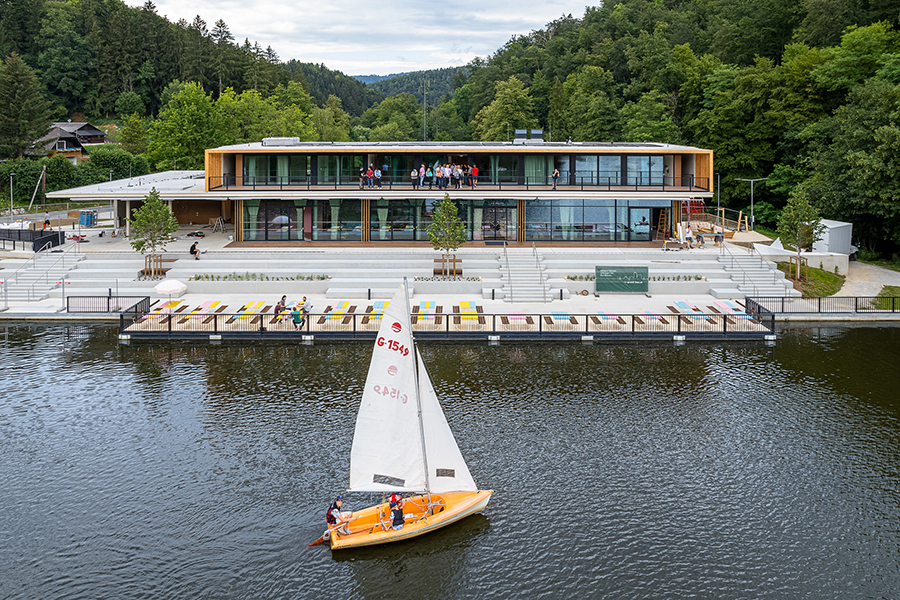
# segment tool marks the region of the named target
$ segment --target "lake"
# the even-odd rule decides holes
[[[117,328],[104,325],[42,325],[15,323],[0,327],[3,390],[0,413],[0,598],[132,599],[143,598],[707,598],[884,598],[900,596],[900,410],[898,403],[900,327],[798,326],[780,330],[778,342],[538,344],[422,344],[421,350],[450,424],[477,483],[496,492],[484,513],[409,542],[333,553],[325,546],[306,547],[324,531],[324,509],[347,486],[349,455],[357,408],[372,349],[370,344],[118,344]],[[362,508],[373,500],[369,495],[346,495],[350,508]]]

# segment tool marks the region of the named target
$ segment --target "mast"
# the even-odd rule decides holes
[[[425,485],[428,496],[429,505],[431,504],[430,485],[430,479],[428,466],[424,432],[424,426],[422,414],[422,407],[420,393],[417,353],[413,336],[411,324],[409,317],[411,310],[409,303],[407,277],[403,278],[405,308],[410,340],[410,347],[413,352],[413,369],[415,377],[415,387],[418,419],[420,432],[420,437],[423,461],[425,472]]]

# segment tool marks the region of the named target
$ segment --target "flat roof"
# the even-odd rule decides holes
[[[359,153],[410,153],[414,152],[431,153],[437,152],[452,153],[490,152],[569,153],[609,153],[614,152],[637,153],[705,153],[713,151],[696,147],[662,143],[600,142],[555,142],[527,140],[512,142],[439,141],[425,142],[317,142],[301,141],[297,138],[267,138],[259,142],[238,144],[209,149],[206,152],[236,153],[245,152],[260,152],[307,151],[319,153],[334,153],[338,152]]]
[[[205,192],[204,170],[178,170],[176,171],[167,171],[117,180],[46,193],[47,198],[71,198],[75,197],[89,199],[130,198],[146,196],[155,188],[163,198],[172,198],[180,196],[188,197]]]

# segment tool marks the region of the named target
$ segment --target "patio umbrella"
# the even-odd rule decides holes
[[[168,295],[171,301],[171,295],[183,293],[187,288],[186,284],[174,279],[171,280],[167,279],[153,287],[153,291],[161,295]]]

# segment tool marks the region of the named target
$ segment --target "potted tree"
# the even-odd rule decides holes
[[[456,255],[452,253],[465,243],[466,239],[465,227],[458,215],[458,209],[455,203],[450,199],[449,194],[446,194],[434,212],[431,223],[427,228],[427,232],[430,242],[435,250],[442,251],[441,262],[441,277],[445,279],[452,273],[455,277],[457,260]]]
[[[178,229],[178,223],[170,209],[160,198],[158,192],[154,187],[145,198],[142,206],[133,212],[133,217],[126,217],[131,226],[131,246],[145,256],[145,275],[155,279],[162,274],[162,255],[157,252],[163,250],[171,235]]]

